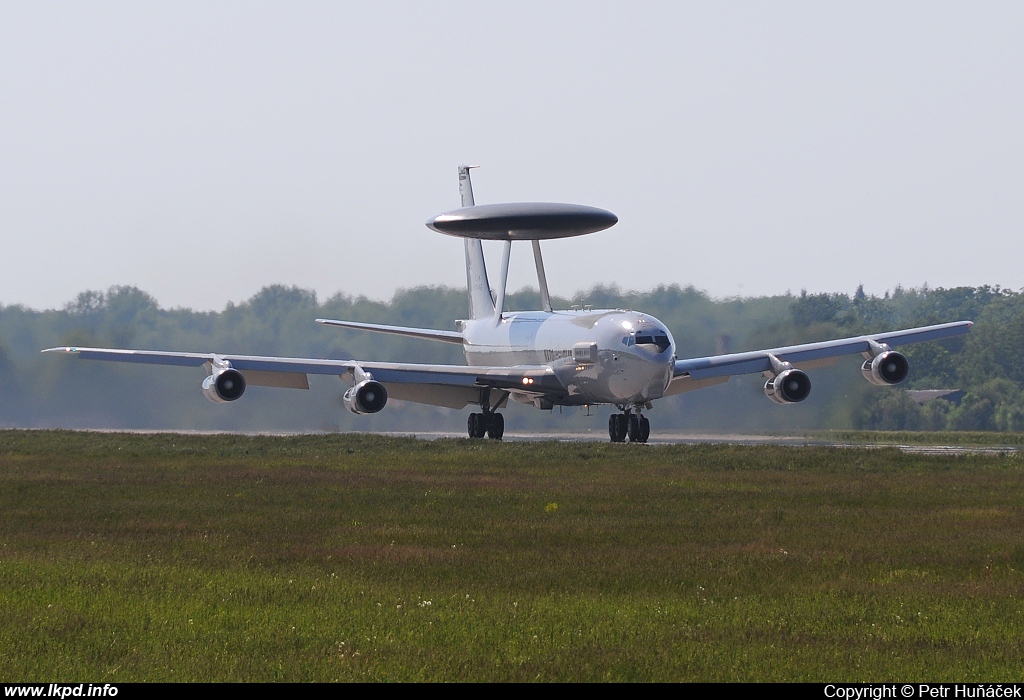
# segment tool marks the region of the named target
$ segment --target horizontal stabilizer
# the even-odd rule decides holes
[[[414,328],[328,319],[316,319],[317,323],[341,327],[378,332],[437,341],[463,344],[463,336],[460,332]]]

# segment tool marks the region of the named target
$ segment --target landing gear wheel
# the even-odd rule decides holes
[[[623,414],[612,414],[609,418],[609,434],[612,442],[624,442],[627,433],[628,427],[627,417]]]
[[[627,414],[625,417],[628,422],[628,433],[629,441],[632,443],[640,442],[640,425],[638,416],[635,414]]]
[[[641,415],[639,418],[639,443],[647,443],[650,433],[650,422],[646,417]]]
[[[487,415],[480,413],[471,413],[468,418],[467,424],[468,434],[470,438],[483,438],[487,431]]]
[[[499,413],[491,413],[487,426],[487,436],[492,439],[498,440],[502,439],[504,428],[504,422],[503,415]]]

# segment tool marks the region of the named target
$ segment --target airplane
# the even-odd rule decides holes
[[[647,443],[651,427],[646,413],[657,399],[726,382],[731,376],[758,373],[765,375],[764,394],[776,404],[794,404],[807,399],[812,385],[806,369],[834,363],[843,355],[862,354],[861,374],[872,384],[883,386],[901,383],[910,372],[907,358],[892,348],[913,343],[943,339],[969,333],[972,322],[964,321],[756,351],[679,359],[675,341],[666,325],[651,315],[627,309],[553,309],[539,241],[583,235],[607,229],[619,220],[610,211],[579,205],[547,203],[475,204],[469,165],[458,168],[462,208],[440,214],[425,223],[432,230],[464,239],[470,319],[456,321],[457,332],[317,318],[319,324],[459,344],[463,349],[467,365],[420,364],[98,348],[60,347],[43,350],[84,359],[150,364],[206,367],[201,393],[216,404],[239,400],[248,385],[308,389],[308,374],[336,375],[349,382],[342,403],[355,414],[373,414],[382,411],[390,398],[458,409],[480,407],[467,416],[468,437],[502,439],[504,432],[503,410],[511,400],[547,411],[556,406],[613,405],[617,410],[609,416],[608,431],[611,442]],[[531,242],[543,309],[512,313],[504,310],[511,246],[514,241]],[[497,286],[490,286],[482,246],[484,240],[504,242]]]

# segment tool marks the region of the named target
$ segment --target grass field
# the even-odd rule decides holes
[[[1013,447],[1019,448],[1024,445],[1024,433],[1016,432],[986,432],[956,431],[940,432],[918,431],[866,431],[844,430],[824,430],[808,432],[803,436],[817,440],[840,443],[923,445]]]
[[[0,681],[288,680],[795,681],[1020,681],[1024,653],[1024,456],[910,456],[896,450],[714,445],[658,446],[401,439],[360,435],[273,437],[151,435],[0,431]]]

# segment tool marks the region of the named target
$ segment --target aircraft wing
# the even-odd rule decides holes
[[[675,361],[674,376],[667,395],[724,382],[729,376],[772,371],[772,356],[782,361],[804,368],[830,364],[843,355],[862,354],[869,356],[872,343],[885,344],[893,348],[908,344],[950,338],[968,333],[973,323],[968,321],[957,322],[875,334],[747,352],[680,360]]]
[[[482,391],[490,389],[506,392],[510,390],[542,396],[548,393],[564,393],[564,389],[551,368],[544,365],[526,365],[503,367],[397,363],[219,354],[97,348],[57,347],[42,352],[57,352],[83,359],[159,365],[206,367],[209,373],[213,367],[233,368],[241,372],[249,385],[308,389],[308,374],[332,375],[348,378],[370,372],[375,380],[384,384],[392,398],[455,408],[461,408],[471,403],[479,403]]]
[[[463,335],[458,332],[397,326],[318,318],[316,322],[320,324],[399,335],[409,337],[461,344],[463,343]]]

